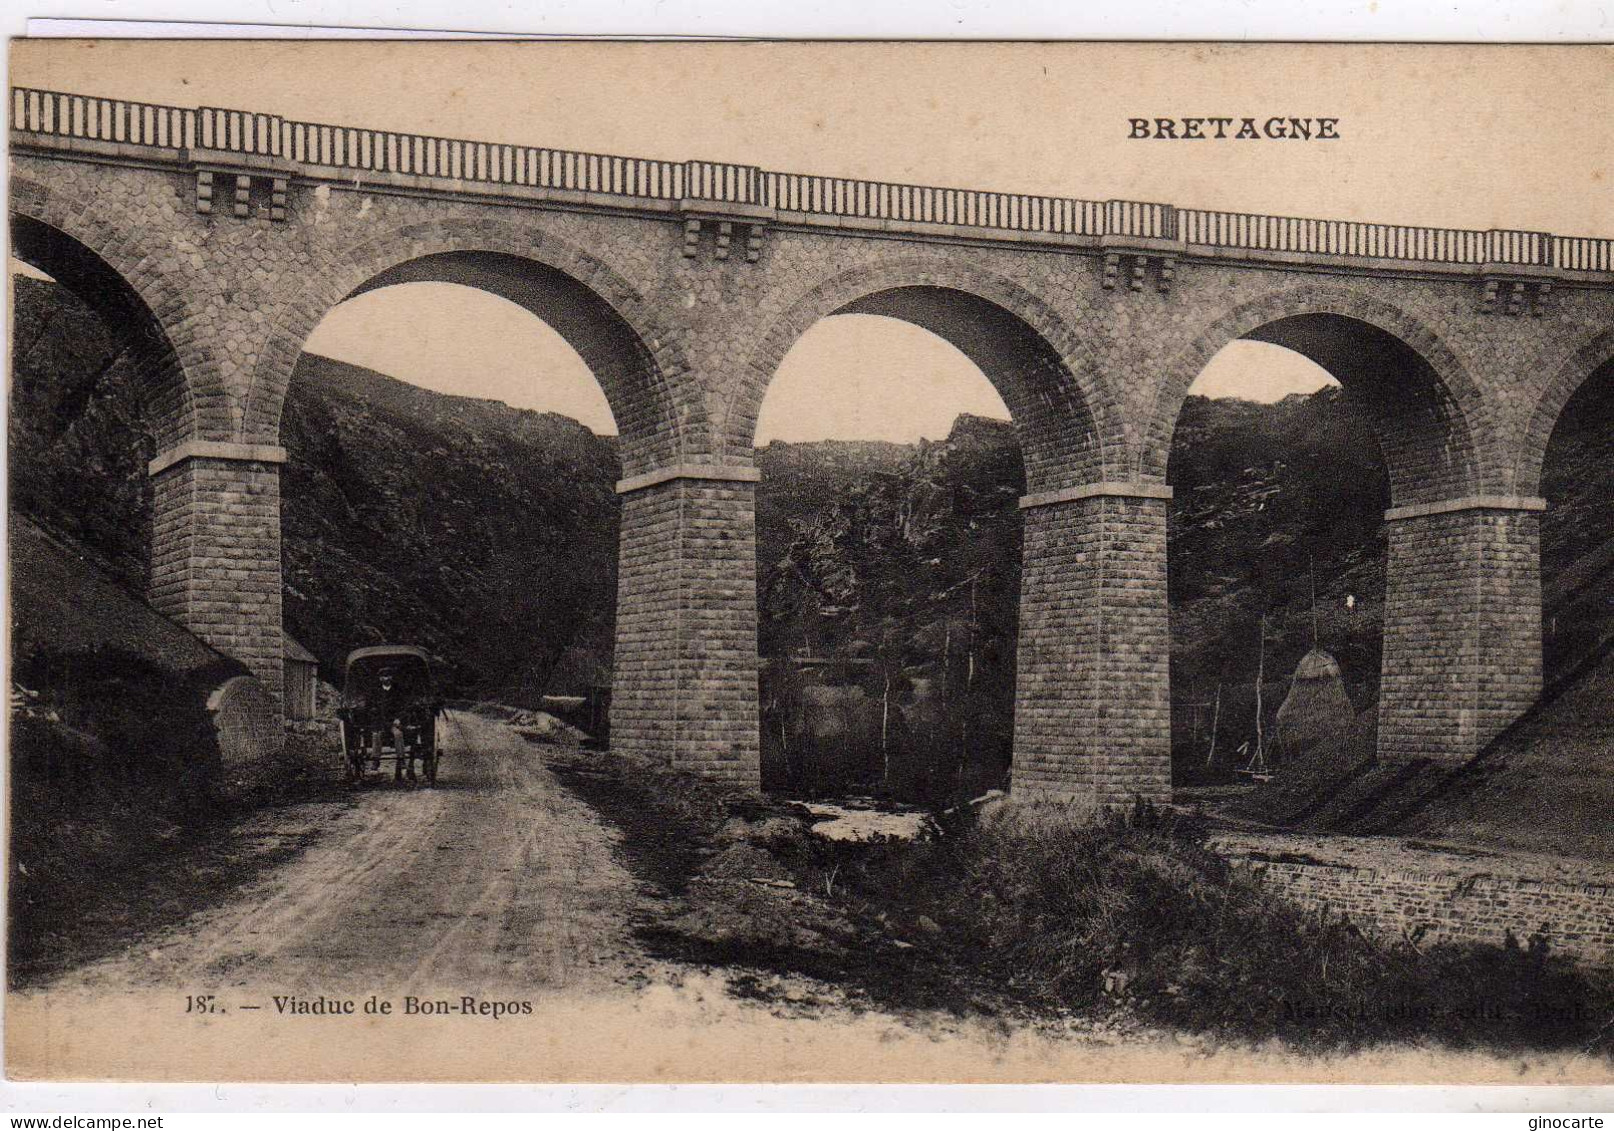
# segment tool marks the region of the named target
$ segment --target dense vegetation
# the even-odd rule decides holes
[[[1023,470],[1010,425],[962,416],[946,441],[913,446],[861,443],[772,444],[758,453],[765,484],[758,494],[761,648],[767,660],[763,680],[765,774],[772,785],[798,794],[836,793],[855,786],[916,798],[955,796],[998,784],[1010,753],[1021,526],[1015,502],[1023,491]]]
[[[935,812],[921,840],[829,840],[807,831],[812,820],[797,806],[760,803],[636,759],[545,751],[563,781],[621,827],[626,862],[663,900],[638,929],[651,948],[673,959],[728,967],[734,989],[791,1010],[812,1009],[816,999],[788,976],[818,978],[850,1002],[888,1009],[937,1009],[1002,1018],[1081,1020],[1111,1038],[1167,1028],[1253,1045],[1276,1039],[1289,1047],[1322,1052],[1395,1042],[1608,1055],[1614,1051],[1614,982],[1579,970],[1537,938],[1482,945],[1374,940],[1340,917],[1303,911],[1280,899],[1208,847],[1201,821],[1143,805],[1088,826],[978,814],[971,805]]]
[[[146,462],[155,454],[131,357],[88,306],[54,283],[13,275],[12,372],[8,411],[9,506],[84,548],[139,591],[144,591],[150,506]]]

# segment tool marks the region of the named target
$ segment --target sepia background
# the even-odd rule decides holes
[[[935,45],[566,45],[79,43],[14,45],[12,84],[182,105],[219,105],[396,130],[674,159],[700,157],[802,172],[1079,197],[1159,200],[1183,206],[1447,227],[1546,229],[1563,235],[1609,235],[1609,124],[1614,118],[1614,56],[1608,49],[1323,47]],[[56,1012],[38,1000],[13,1004],[11,1037],[36,1066],[95,1065],[94,1074],[498,1078],[530,1073],[529,1042],[553,1077],[993,1079],[1495,1079],[1496,1065],[1483,1057],[1430,1060],[1418,1053],[1367,1055],[1324,1068],[1280,1058],[1201,1061],[1173,1051],[1080,1056],[1033,1035],[998,1041],[973,1029],[918,1038],[864,1022],[803,1037],[769,1021],[748,1033],[727,1013],[709,1031],[667,1039],[686,1014],[559,1007],[522,1035],[522,1048],[447,1024],[367,1033],[364,1043],[330,1042],[283,1030],[216,1035],[164,1028],[137,1044],[127,1036],[174,1002],[103,994]],[[444,284],[407,284],[345,303],[318,328],[309,350],[440,390],[571,415],[601,435],[615,431],[603,398],[580,360],[534,316],[499,299]],[[827,319],[794,348],[765,402],[757,441],[943,439],[960,413],[1007,417],[982,375],[941,339],[878,318]],[[1342,140],[1325,143],[1128,141],[1126,118],[1158,116],[1338,116]],[[1239,342],[1202,375],[1196,393],[1269,402],[1329,383],[1317,367],[1275,347]],[[1536,1069],[1552,1079],[1603,1079],[1597,1065],[1555,1062]]]
[[[15,44],[12,84],[175,105],[215,105],[406,132],[676,160],[699,158],[823,175],[1092,199],[1150,200],[1197,208],[1440,227],[1531,229],[1594,237],[1607,227],[1614,56],[1607,48],[1111,45],[1098,49],[1031,45],[694,44],[315,44],[86,41]],[[606,435],[616,430],[603,396],[583,362],[552,330],[519,306],[468,288],[421,282],[356,298],[325,319],[308,349],[436,389],[565,414]],[[756,440],[945,438],[959,412],[1007,419],[998,395],[963,356],[936,336],[893,321],[846,315],[815,327],[787,357],[765,403]],[[1195,385],[1197,393],[1268,401],[1330,383],[1324,372],[1289,350],[1244,341],[1225,351]],[[1341,117],[1337,142],[1128,140],[1128,117]]]

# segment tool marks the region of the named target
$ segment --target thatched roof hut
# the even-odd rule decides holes
[[[1290,689],[1276,716],[1276,733],[1272,749],[1277,764],[1324,743],[1337,739],[1350,728],[1355,718],[1355,713],[1346,691],[1340,667],[1336,659],[1327,652],[1314,648],[1299,661],[1292,678]]]

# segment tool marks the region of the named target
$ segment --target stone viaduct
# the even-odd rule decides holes
[[[1581,383],[1614,375],[1614,242],[1523,231],[1402,227],[856,181],[715,163],[615,157],[313,124],[237,110],[166,107],[20,89],[11,91],[11,218],[14,252],[107,311],[139,343],[158,442],[150,597],[156,607],[247,664],[277,697],[280,683],[279,415],[302,345],[328,310],[358,292],[416,279],[467,283],[523,304],[561,333],[593,368],[619,424],[624,478],[612,733],[616,746],[752,786],[759,778],[753,432],[768,381],[793,343],[821,317],[853,311],[907,319],[955,344],[996,385],[1019,427],[1028,478],[1012,791],[1018,798],[1094,805],[1170,791],[1165,460],[1187,387],[1219,348],[1240,337],[1282,344],[1324,365],[1375,418],[1392,481],[1380,757],[1466,760],[1535,700],[1541,683],[1538,477],[1555,418]]]

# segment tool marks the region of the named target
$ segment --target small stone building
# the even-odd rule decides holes
[[[318,678],[318,661],[310,652],[288,634],[283,634],[283,679],[284,715],[287,720],[302,721],[316,718]]]
[[[26,720],[34,730],[54,726],[54,733],[30,735],[47,758],[60,749],[79,757],[90,747],[117,749],[127,733],[116,728],[143,713],[154,716],[166,738],[164,756],[148,766],[153,773],[172,773],[176,789],[203,779],[222,765],[229,785],[246,779],[238,773],[279,753],[285,736],[274,699],[240,662],[230,659],[163,615],[84,555],[82,551],[14,512],[8,530],[8,555],[11,574],[13,672],[38,682],[27,684],[54,706],[69,705],[72,710],[60,723],[42,718]]]

